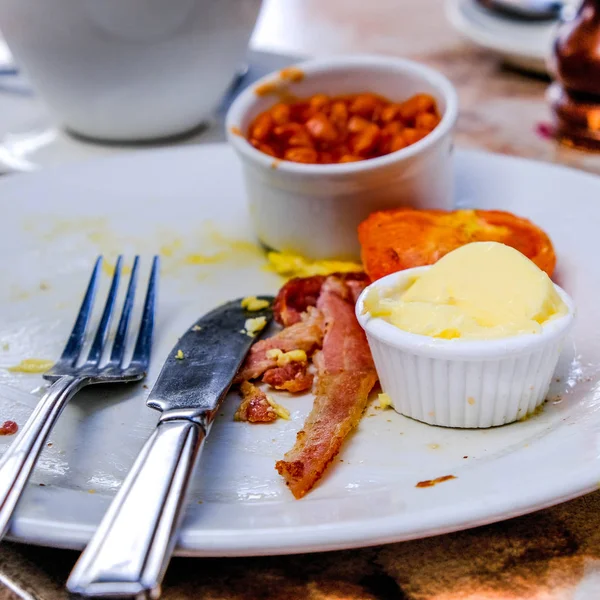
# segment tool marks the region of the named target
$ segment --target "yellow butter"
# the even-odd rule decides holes
[[[529,333],[539,333],[543,324],[549,320],[567,314],[567,307],[559,296],[548,275],[520,252],[508,246],[495,242],[475,242],[464,246],[446,255],[405,289],[388,291],[382,297],[376,290],[367,297],[364,308],[373,316],[379,316],[401,329],[413,333],[446,339],[493,339]]]

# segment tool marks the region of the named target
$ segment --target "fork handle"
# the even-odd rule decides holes
[[[205,438],[205,431],[196,421],[184,419],[169,420],[166,412],[149,440],[144,445],[133,466],[87,547],[78,560],[67,582],[67,588],[71,593],[88,596],[159,598],[160,586],[172,552],[189,482]]]
[[[33,412],[12,443],[0,461],[0,540],[5,535],[11,518],[49,433],[65,406],[74,394],[89,382],[86,378],[67,376],[57,379],[38,403]]]

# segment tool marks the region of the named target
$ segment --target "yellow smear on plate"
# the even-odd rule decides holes
[[[267,269],[280,275],[285,278],[304,277],[308,277],[318,275],[328,275],[334,273],[361,272],[364,270],[362,264],[348,261],[326,260],[314,261],[293,253],[270,251],[267,255],[268,264]]]
[[[54,362],[46,359],[28,358],[29,359],[24,359],[18,364],[8,368],[8,371],[18,373],[27,373],[32,374],[43,373],[49,370],[53,366]]]

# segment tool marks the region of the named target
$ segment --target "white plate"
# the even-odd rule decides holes
[[[292,411],[292,420],[261,426],[232,422],[236,399],[229,398],[206,446],[179,541],[178,553],[209,556],[289,553],[359,546],[422,537],[494,521],[545,507],[596,489],[600,478],[599,346],[600,282],[598,278],[597,239],[600,222],[600,178],[541,163],[477,153],[458,152],[456,164],[458,199],[462,205],[504,208],[532,218],[552,235],[559,257],[558,281],[573,295],[580,314],[552,393],[562,395],[562,402],[548,404],[542,413],[524,422],[489,430],[463,431],[431,427],[372,406],[318,487],[301,501],[293,500],[273,466],[290,446],[311,405],[311,398],[278,397]],[[147,385],[151,386],[164,359],[180,334],[201,314],[218,303],[238,296],[278,290],[279,278],[263,270],[262,253],[253,246],[239,168],[229,147],[218,145],[139,153],[4,178],[0,183],[3,212],[0,233],[0,367],[6,367],[28,357],[53,358],[60,354],[96,253],[141,252],[146,269],[152,253],[162,249],[163,264],[154,358]],[[16,515],[10,534],[12,539],[61,547],[80,548],[90,536],[158,416],[142,403],[148,391],[140,385],[116,390],[97,389],[79,394],[60,419]],[[0,369],[0,416],[23,423],[40,392],[27,394],[43,383],[40,375],[18,375]],[[202,265],[186,264],[191,253],[220,254],[221,262]],[[415,488],[416,482],[450,474],[458,478],[430,488]],[[0,437],[2,450],[11,441]]]
[[[547,74],[546,61],[550,53],[556,27],[556,21],[529,22],[494,14],[482,7],[474,0],[446,0],[446,13],[452,25],[468,39],[475,44],[500,55],[504,61],[518,68],[542,74]]]

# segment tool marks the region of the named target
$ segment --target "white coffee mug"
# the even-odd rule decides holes
[[[195,128],[212,113],[243,63],[248,44],[262,0],[0,0],[0,28],[18,63],[61,124],[75,133],[96,139],[116,141],[144,141],[178,135]]]

